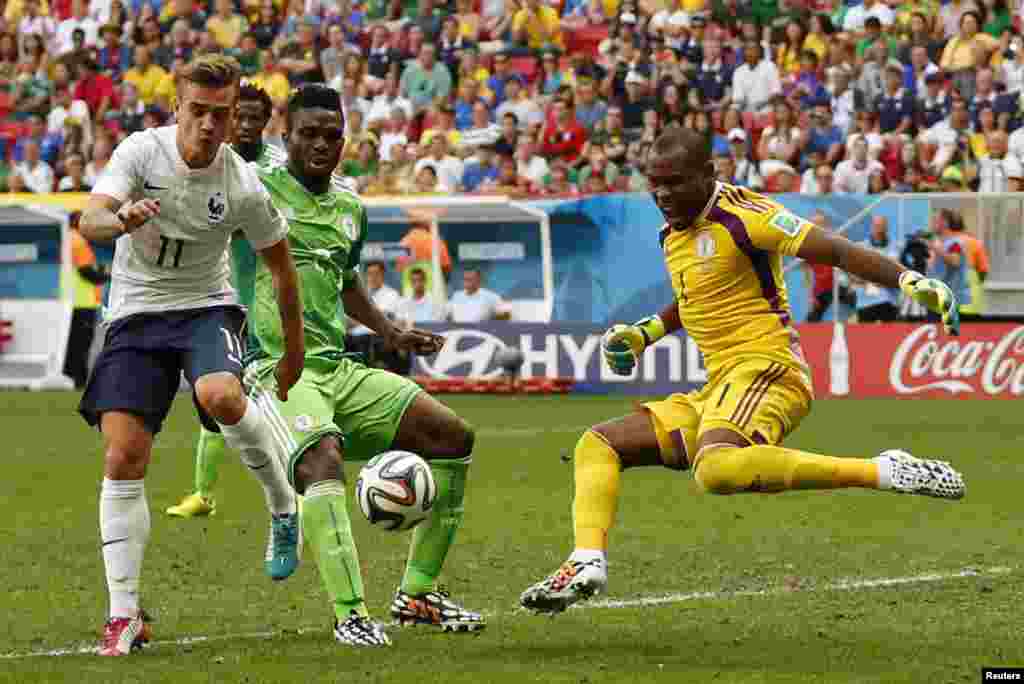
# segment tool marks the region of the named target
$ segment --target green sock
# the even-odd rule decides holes
[[[418,595],[433,590],[463,517],[463,504],[467,471],[471,460],[437,460],[430,462],[437,489],[437,496],[429,518],[414,529],[408,562],[401,586],[402,590],[413,595]]]
[[[195,490],[206,498],[211,494],[218,480],[219,467],[223,459],[226,447],[224,435],[201,428],[196,447]]]
[[[306,489],[301,514],[301,523],[306,543],[313,548],[323,582],[339,620],[346,620],[353,610],[364,616],[368,614],[364,600],[364,593],[358,554],[352,535],[344,485],[340,480],[329,480],[316,483]]]

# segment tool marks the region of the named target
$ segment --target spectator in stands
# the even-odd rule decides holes
[[[575,95],[576,102],[575,111],[575,118],[588,135],[592,135],[598,124],[606,117],[608,108],[604,100],[598,98],[594,82],[588,79],[582,79],[576,84]]]
[[[421,133],[420,144],[424,146],[430,146],[431,142],[435,136],[442,136],[447,138],[449,149],[454,149],[458,147],[461,141],[461,134],[454,126],[455,113],[452,107],[443,101],[435,110],[434,125]]]
[[[577,181],[581,186],[586,186],[591,175],[598,175],[604,179],[606,186],[611,187],[618,181],[621,171],[617,164],[609,162],[603,147],[599,145],[590,145],[587,162],[580,170]]]
[[[488,181],[495,181],[498,177],[499,170],[496,161],[496,154],[494,146],[485,144],[477,148],[475,158],[465,164],[462,178],[459,188],[461,192],[473,193],[479,189],[481,185]]]
[[[414,111],[412,102],[401,95],[398,74],[390,74],[382,82],[382,90],[373,98],[366,116],[367,125],[372,125],[375,121],[393,119],[395,107],[404,109],[404,118],[406,122],[413,117]]]
[[[94,186],[109,162],[113,151],[113,143],[109,137],[97,135],[92,148],[91,161],[86,165],[85,174],[85,180],[87,185]]]
[[[513,39],[518,43],[532,50],[540,50],[547,47],[555,47],[563,51],[565,46],[560,19],[556,10],[538,0],[525,0],[521,9],[515,13],[512,23],[512,31]]]
[[[77,29],[83,31],[85,48],[92,49],[96,47],[99,27],[95,19],[88,15],[88,10],[87,0],[72,0],[71,4],[72,10],[72,16],[58,24],[55,37],[57,55],[62,55],[76,48],[72,36]]]
[[[547,160],[536,153],[536,146],[531,140],[524,138],[519,141],[515,154],[515,159],[517,163],[517,175],[530,183],[532,187],[541,187],[544,179],[549,173],[549,166]]]
[[[915,48],[920,47],[925,49],[928,61],[935,63],[940,59],[943,43],[935,39],[935,33],[931,28],[932,20],[922,11],[914,11],[910,14],[909,23],[909,32],[904,38],[899,54],[900,62],[909,63],[913,61],[912,53]]]
[[[438,41],[439,47],[439,58],[448,68],[451,74],[458,73],[462,50],[473,47],[472,43],[460,32],[458,19],[452,15],[443,19],[440,37]]]
[[[867,32],[869,20],[873,17],[878,24],[880,30],[882,26],[891,27],[895,21],[895,15],[891,8],[884,4],[879,0],[865,0],[862,4],[850,7],[843,18],[842,30],[849,33],[860,34]]]
[[[973,10],[967,10],[961,15],[959,23],[959,32],[947,42],[942,54],[940,65],[943,70],[952,75],[954,85],[966,99],[970,100],[974,96],[976,70],[988,63],[989,59],[998,46],[996,39],[979,31],[981,23],[979,13]]]
[[[994,193],[1017,192],[1024,190],[1024,169],[1020,160],[1014,156],[1008,154],[1008,136],[1004,131],[994,130],[987,135],[987,155],[982,157],[978,161],[979,192],[986,193]]]
[[[28,140],[24,146],[24,160],[14,165],[13,173],[21,177],[28,191],[39,194],[52,193],[54,188],[54,170],[49,164],[40,158],[40,146],[35,140]]]
[[[924,161],[930,159],[925,168],[938,176],[962,149],[968,149],[968,138],[971,132],[970,116],[966,102],[962,99],[955,99],[952,103],[949,117],[923,132],[919,137],[919,154]]]
[[[950,224],[960,219],[955,213],[944,210],[936,213],[935,226],[936,237],[930,243],[930,256],[928,266],[929,276],[942,280],[952,291],[961,306],[972,304],[972,294],[969,286],[967,249],[961,232],[953,231]],[[929,313],[929,320],[939,320],[934,318]]]
[[[868,104],[875,103],[884,92],[884,72],[887,60],[887,50],[883,45],[875,44],[866,50],[865,59],[855,86],[855,90],[860,91],[864,102]]]
[[[469,152],[483,145],[493,145],[497,144],[502,134],[501,126],[491,121],[489,109],[483,100],[478,99],[473,106],[470,127],[461,132],[460,146],[462,151]]]
[[[67,157],[65,163],[65,171],[66,175],[59,181],[57,188],[57,192],[91,192],[91,186],[84,180],[85,166],[84,158],[78,154],[72,154]]]
[[[133,62],[132,50],[129,46],[122,43],[122,27],[116,24],[106,24],[100,31],[105,45],[98,52],[98,57],[97,61],[101,71],[116,81],[120,80],[125,72],[132,66]]]
[[[648,78],[640,71],[631,71],[625,79],[626,95],[619,102],[623,115],[623,126],[630,130],[643,128],[643,119],[645,111],[656,109],[656,103],[648,94]]]
[[[435,322],[444,322],[447,318],[447,305],[442,302],[436,302],[427,292],[426,285],[427,281],[426,274],[421,268],[413,268],[409,275],[409,281],[412,292],[409,297],[403,299],[397,309],[397,318],[416,324]]]
[[[401,76],[400,87],[401,94],[413,104],[414,111],[418,113],[430,107],[435,101],[448,97],[452,86],[452,79],[447,67],[442,63],[436,61],[436,49],[433,44],[425,43],[420,49],[419,55],[417,60],[408,64]]]
[[[550,172],[540,192],[546,196],[574,197],[579,194],[577,186],[570,181],[568,171],[564,164],[556,161],[551,167]]]
[[[752,157],[752,152],[749,147],[746,132],[740,128],[733,128],[728,134],[731,154],[735,164],[734,176],[736,184],[754,190],[760,190],[764,187],[763,180],[758,171],[757,163]]]
[[[484,102],[480,97],[480,81],[470,78],[464,78],[458,81],[457,94],[453,106],[455,115],[454,123],[457,130],[461,131],[471,128],[473,124],[473,107],[478,102]]]
[[[734,71],[732,85],[732,102],[744,112],[759,112],[768,110],[777,96],[782,94],[781,82],[778,70],[772,62],[763,58],[763,51],[759,41],[753,40],[745,42],[744,49],[745,62]]]
[[[395,106],[391,112],[391,117],[381,125],[380,142],[379,150],[381,159],[385,161],[392,161],[392,149],[403,148],[409,142],[407,134],[408,124],[406,109],[401,106]]]
[[[130,83],[136,87],[138,98],[145,106],[156,103],[158,88],[167,75],[167,71],[152,61],[150,50],[145,46],[137,46],[134,52],[134,65],[124,75],[125,82]]]
[[[22,14],[19,20],[12,21],[7,25],[12,27],[16,26],[19,37],[23,40],[30,35],[37,35],[44,44],[53,44],[57,31],[57,23],[47,14],[42,12],[39,0],[24,0]],[[8,3],[9,7],[14,3]]]
[[[823,98],[814,103],[810,113],[810,125],[806,133],[806,139],[804,145],[805,160],[809,162],[812,155],[818,155],[821,161],[829,165],[834,165],[841,160],[843,150],[844,134],[833,122],[827,98]],[[804,164],[813,170],[816,165],[812,164]]]
[[[479,188],[480,193],[505,195],[516,197],[522,196],[524,190],[528,188],[529,184],[527,180],[520,177],[516,160],[510,156],[501,156],[498,162],[498,175],[496,179],[483,182]]]
[[[166,56],[162,57],[151,55],[158,64],[168,68],[163,60],[169,60],[171,70],[176,61],[180,60],[184,64],[191,60],[195,46],[187,20],[179,19],[173,24],[170,34],[169,48],[164,51]]]
[[[925,76],[925,88],[918,97],[916,104],[917,109],[918,125],[920,129],[928,129],[947,118],[951,110],[952,101],[949,95],[943,88],[944,77],[941,72],[934,72]]]
[[[1010,39],[1007,47],[1002,54],[1003,59],[998,67],[999,79],[1004,85],[1006,93],[1019,93],[1024,90],[1024,40],[1018,35],[1013,35]]]
[[[18,162],[23,161],[25,157],[25,148],[30,143],[34,143],[40,151],[40,157],[45,160],[48,156],[52,161],[56,158],[60,145],[63,127],[49,136],[44,119],[39,114],[33,114],[28,119],[27,129],[16,141],[11,154],[12,160]]]
[[[765,178],[781,172],[796,174],[796,170],[805,142],[805,135],[797,124],[796,115],[787,101],[780,99],[774,104],[774,123],[763,131],[759,144],[758,156],[761,160],[760,174]]]
[[[864,104],[858,101],[857,93],[850,87],[851,79],[851,73],[845,69],[840,69],[834,73],[830,105],[833,122],[845,136],[849,134],[854,124],[856,110]]]
[[[440,185],[437,167],[428,158],[418,163],[416,168],[413,192],[424,194],[432,194],[442,192],[451,192]]]
[[[890,60],[886,66],[884,92],[875,100],[874,107],[878,114],[879,131],[882,135],[890,138],[914,134],[914,123],[915,105],[913,97],[910,91],[903,87],[904,72],[903,65],[896,60]]]
[[[342,175],[356,179],[356,186],[361,190],[365,188],[369,182],[378,172],[379,155],[378,150],[379,140],[371,133],[366,133],[359,140],[356,159],[346,160],[342,165]]]
[[[703,49],[703,58],[696,76],[695,87],[701,92],[706,105],[712,109],[723,109],[729,105],[731,97],[731,87],[733,76],[732,68],[723,60],[721,42],[717,39],[709,39],[704,42]]]
[[[512,156],[518,143],[519,133],[518,119],[513,112],[507,112],[499,118],[501,125],[501,132],[499,138],[495,144],[497,153],[503,156]]]
[[[939,12],[937,28],[941,40],[945,40],[954,36],[961,27],[963,15],[968,12],[977,12],[978,7],[974,0],[951,0],[943,5]]]
[[[321,65],[326,83],[331,84],[343,76],[346,60],[349,55],[345,42],[345,34],[341,25],[334,24],[327,28],[327,47],[320,54]]]
[[[980,159],[988,154],[987,142],[989,134],[998,130],[1002,130],[998,126],[993,108],[990,104],[984,103],[979,107],[977,121],[974,131],[969,137],[969,148],[971,156],[976,159]]]
[[[531,98],[524,79],[518,74],[510,75],[505,85],[505,101],[496,109],[496,115],[499,119],[509,112],[515,113],[520,129],[525,129],[536,123],[543,123],[544,115],[537,103]]]
[[[731,154],[716,154],[713,160],[715,166],[717,180],[734,185],[741,185],[736,176],[736,163]]]
[[[318,23],[312,19],[305,19],[299,26],[294,39],[285,44],[281,49],[279,59],[280,66],[287,72],[289,82],[294,88],[306,83],[323,82],[323,73],[320,63],[320,49],[317,39]]]
[[[492,40],[503,40],[510,31],[514,16],[515,3],[510,0],[481,0],[481,37],[487,36]]]
[[[82,63],[83,70],[74,92],[74,99],[83,100],[88,105],[94,121],[98,122],[105,120],[106,114],[112,108],[119,106],[113,82],[110,78],[98,72],[98,65],[91,59]]]
[[[547,126],[543,134],[543,155],[551,160],[559,160],[570,165],[574,164],[581,155],[586,139],[586,133],[582,126],[577,122],[572,112],[564,102],[559,101],[555,105],[555,122]]]
[[[261,50],[267,50],[271,48],[279,32],[281,21],[278,14],[278,10],[274,3],[269,1],[261,3],[256,20],[250,26],[250,32],[256,39],[258,45]]]
[[[926,46],[919,45],[912,48],[909,55],[909,63],[904,63],[904,87],[910,90],[912,94],[919,98],[926,92],[927,88],[926,78],[931,74],[939,72],[939,68],[929,57]]]
[[[482,273],[479,267],[466,267],[463,271],[463,289],[454,293],[448,304],[448,313],[450,320],[456,323],[477,323],[492,320],[508,320],[510,316],[510,310],[498,293],[482,287]]]
[[[462,178],[464,167],[463,162],[456,157],[449,154],[449,145],[446,135],[434,135],[430,142],[430,154],[416,163],[415,172],[418,179],[423,166],[431,166],[437,175],[437,184],[440,192],[454,192]]]
[[[13,170],[6,176],[7,191],[11,193],[26,193],[31,191],[27,187],[21,175],[14,170]]]
[[[838,164],[835,171],[834,190],[839,193],[849,193],[866,194],[869,190],[871,174],[878,172],[884,173],[884,167],[877,161],[869,158],[867,141],[861,134],[854,134],[848,141],[848,150],[847,159]]]
[[[206,21],[206,30],[210,32],[218,45],[224,50],[231,50],[238,47],[242,37],[248,30],[248,22],[243,16],[235,12],[235,5],[233,0],[214,0],[215,14]]]
[[[808,169],[803,175],[800,190],[800,194],[826,196],[832,194],[833,190],[834,172],[832,166],[828,163],[821,163],[814,167]]]
[[[19,74],[11,89],[11,100],[14,104],[14,120],[25,120],[37,116],[45,116],[47,111],[51,95],[51,86],[49,80],[38,77],[33,60],[26,57],[19,63]]]
[[[975,94],[968,102],[973,125],[978,128],[980,109],[986,105],[992,108],[997,120],[1004,115],[1008,121],[1011,113],[1015,113],[1017,108],[1017,98],[1006,94],[997,93],[995,86],[995,76],[992,69],[985,67],[977,70],[975,77]]]
[[[65,86],[54,93],[51,109],[46,121],[46,128],[48,133],[58,135],[62,133],[65,122],[69,117],[74,119],[80,123],[86,135],[85,141],[91,145],[91,138],[92,124],[89,109],[85,102],[73,99],[70,90]]]

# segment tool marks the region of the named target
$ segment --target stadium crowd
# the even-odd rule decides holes
[[[88,191],[122,136],[172,120],[176,72],[193,54],[219,50],[236,56],[250,80],[267,90],[276,105],[268,140],[280,142],[283,107],[292,86],[321,79],[341,91],[348,110],[350,142],[341,169],[366,194],[454,192],[565,196],[647,188],[639,159],[664,126],[682,125],[707,132],[722,179],[765,191],[876,193],[888,191],[1003,191],[1020,189],[1024,151],[1024,48],[1017,9],[1003,0],[863,0],[862,4],[825,0],[567,0],[561,5],[529,0],[284,0],[6,0],[0,37],[0,183],[16,192]]]

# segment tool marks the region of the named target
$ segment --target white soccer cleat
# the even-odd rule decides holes
[[[607,584],[607,573],[604,562],[597,558],[584,561],[574,560],[570,558],[552,575],[527,589],[521,596],[520,601],[523,607],[538,613],[560,613],[575,603],[589,599],[596,595],[605,591]]]
[[[895,449],[883,451],[878,460],[887,460],[891,490],[900,493],[909,493],[948,499],[959,499],[964,496],[965,486],[962,475],[946,461],[919,459],[902,450]]]
[[[382,647],[391,645],[391,641],[381,625],[369,618],[358,614],[353,611],[345,621],[335,621],[334,636],[336,641],[343,644],[359,647]]]

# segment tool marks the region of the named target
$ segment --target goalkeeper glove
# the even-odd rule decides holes
[[[928,278],[917,272],[908,270],[901,274],[899,280],[900,289],[908,296],[925,307],[932,312],[941,316],[943,325],[946,333],[955,336],[959,334],[959,304],[950,288],[940,280]]]
[[[608,329],[602,337],[602,352],[607,364],[615,374],[625,376],[631,375],[639,357],[645,349],[665,336],[666,329],[661,317],[656,315],[645,318],[631,325],[617,324]]]

